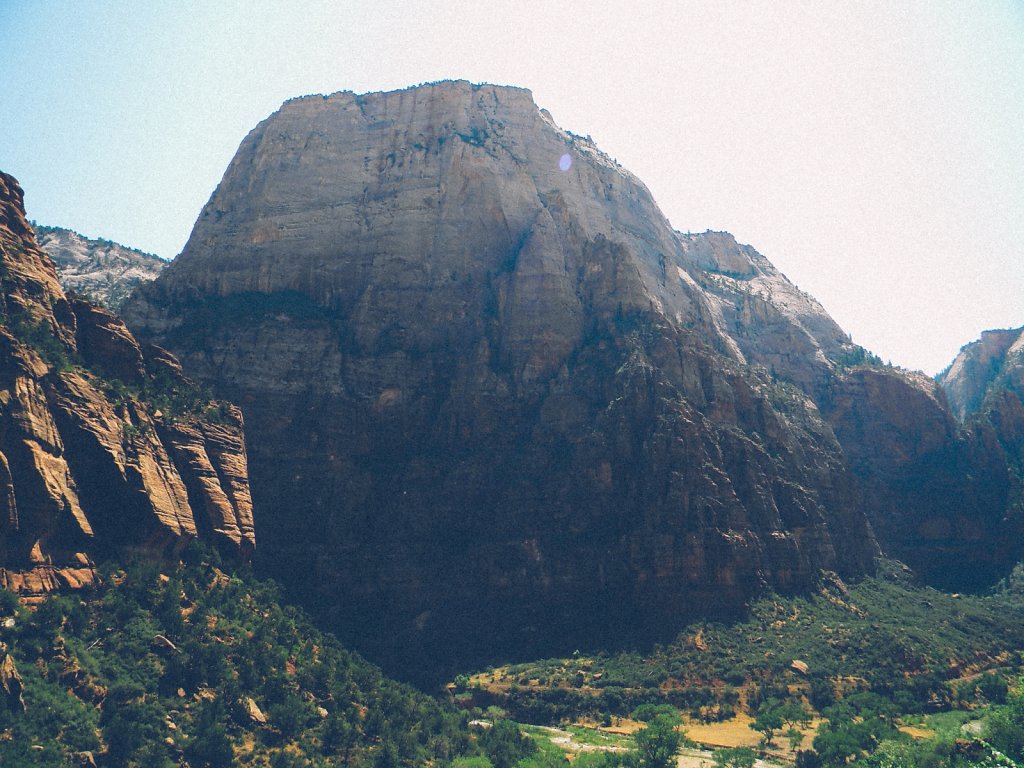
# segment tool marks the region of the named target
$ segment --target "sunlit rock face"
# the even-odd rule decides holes
[[[54,262],[60,283],[66,292],[73,292],[116,312],[137,284],[153,280],[166,265],[165,261],[156,256],[106,240],[88,238],[70,229],[36,225],[35,229],[38,245]]]
[[[898,500],[865,505],[863,491],[900,484],[903,455],[895,448],[872,463],[873,426],[904,440],[901,409],[870,409],[877,388],[861,369],[886,377],[884,401],[919,403],[921,440],[944,445],[958,433],[932,383],[873,365],[812,298],[802,293],[757,252],[725,233],[683,234],[673,231],[642,183],[584,139],[560,130],[526,90],[448,82],[389,93],[306,97],[288,102],[246,136],[181,255],[156,281],[139,289],[123,310],[133,333],[179,354],[186,371],[240,404],[245,414],[263,571],[279,577],[349,640],[398,671],[508,653],[528,654],[666,635],[696,613],[730,612],[763,587],[806,588],[820,568],[861,574],[879,550],[865,511],[880,519],[898,513]]]
[[[962,421],[981,409],[987,396],[996,390],[1008,390],[1018,393],[1024,393],[1024,328],[984,331],[978,340],[964,346],[951,364],[938,378],[955,415]]]
[[[173,419],[139,394],[162,380],[166,393],[188,386],[174,358],[161,349],[143,349],[117,317],[80,299],[68,299],[59,285],[53,264],[38,246],[32,228],[25,222],[22,191],[13,177],[0,173],[0,558],[0,585],[32,599],[54,589],[83,587],[94,579],[94,558],[131,551],[158,558],[179,553],[190,540],[201,534],[229,555],[249,557],[255,545],[240,412],[224,405],[217,423],[189,413]]]

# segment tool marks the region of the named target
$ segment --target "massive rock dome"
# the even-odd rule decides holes
[[[869,454],[857,408],[869,397],[879,398],[868,419],[898,422],[905,401],[944,425],[949,413],[934,383],[873,365],[814,300],[798,290],[761,255],[724,233],[685,235],[673,230],[642,183],[584,138],[564,132],[524,89],[446,82],[388,93],[311,96],[290,101],[246,136],[181,255],[156,281],[138,289],[123,311],[135,334],[175,351],[187,371],[240,405],[245,414],[262,570],[278,577],[345,637],[393,669],[412,670],[420,659],[462,661],[484,653],[535,653],[668,633],[693,614],[737,610],[756,590],[806,588],[821,569],[862,574],[879,551],[867,514],[890,515],[893,509],[864,503],[864,489],[900,487],[900,467]],[[856,473],[837,433],[865,456]]]

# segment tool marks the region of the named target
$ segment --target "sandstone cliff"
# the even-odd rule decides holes
[[[22,192],[13,177],[0,173],[0,508],[0,586],[31,596],[62,587],[80,587],[94,579],[93,557],[132,550],[159,557],[180,551],[190,539],[203,534],[226,551],[248,556],[255,545],[240,412],[202,399],[169,354],[156,348],[145,351],[117,317],[80,299],[67,300],[51,261],[38,246],[24,215]]]
[[[68,292],[72,291],[117,311],[134,288],[141,283],[152,281],[168,263],[156,256],[106,240],[87,238],[72,230],[35,224],[34,228],[39,246],[54,261],[61,286]]]
[[[407,670],[419,653],[437,660],[487,650],[542,651],[556,635],[563,646],[671,630],[689,614],[734,610],[761,587],[804,588],[820,569],[862,573],[878,551],[840,445],[814,399],[827,390],[840,358],[863,356],[828,316],[753,250],[720,233],[686,236],[673,231],[641,183],[585,139],[561,131],[525,90],[454,82],[383,94],[315,96],[290,101],[246,137],[178,259],[154,282],[140,288],[123,310],[135,334],[175,351],[188,372],[240,404],[245,413],[264,571],[280,577],[358,646]]]

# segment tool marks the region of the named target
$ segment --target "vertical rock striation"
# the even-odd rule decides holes
[[[980,339],[964,346],[949,367],[939,375],[938,379],[957,418],[963,421],[981,409],[987,397],[996,390],[1006,390],[1024,394],[1024,328],[1003,330],[992,330],[983,332]]]
[[[953,412],[963,424],[962,435],[969,448],[972,463],[966,468],[970,476],[983,492],[980,498],[964,498],[963,509],[976,509],[986,501],[995,535],[983,542],[990,550],[976,560],[997,574],[1021,557],[1024,538],[1024,328],[983,332],[979,340],[964,346],[949,368],[938,376],[938,383],[948,399]]]

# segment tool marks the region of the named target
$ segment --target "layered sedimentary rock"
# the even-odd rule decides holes
[[[156,256],[108,240],[88,238],[74,231],[58,227],[49,227],[36,224],[34,228],[39,246],[54,262],[59,280],[64,289],[86,297],[116,311],[136,286],[154,279],[168,263]]]
[[[246,137],[178,259],[154,282],[139,289],[123,310],[135,335],[175,351],[188,372],[240,404],[245,413],[263,570],[281,578],[359,647],[408,670],[420,653],[436,660],[481,651],[550,649],[553,636],[564,646],[671,629],[694,612],[731,611],[762,586],[805,587],[820,569],[861,573],[878,551],[840,445],[816,403],[829,389],[839,359],[863,356],[814,300],[800,293],[759,254],[722,233],[687,236],[673,231],[642,183],[582,138],[561,131],[525,90],[454,82],[383,94],[315,96],[290,101]]]
[[[561,131],[525,90],[457,82],[382,94],[316,96],[290,101],[246,137],[177,262],[124,307],[136,335],[174,350],[189,371],[245,410],[264,571],[276,576],[358,646],[401,672],[486,651],[528,654],[668,632],[692,614],[734,610],[762,587],[801,588],[821,569],[863,573],[881,545],[935,583],[958,588],[992,581],[1020,555],[1012,436],[1023,434],[1019,402],[999,400],[982,423],[959,425],[938,385],[926,377],[881,366],[757,252],[723,232],[686,235],[673,231],[641,183],[584,139]]]
[[[21,190],[13,178],[0,173],[0,312],[0,585],[31,597],[62,587],[80,587],[94,579],[93,557],[132,550],[163,557],[177,552],[203,531],[226,552],[251,555],[254,539],[240,413],[229,406],[190,400],[194,389],[167,351],[152,349],[147,355],[117,316],[77,299],[68,300],[58,283],[52,262],[39,248],[24,216]],[[209,423],[214,410],[219,423]]]

